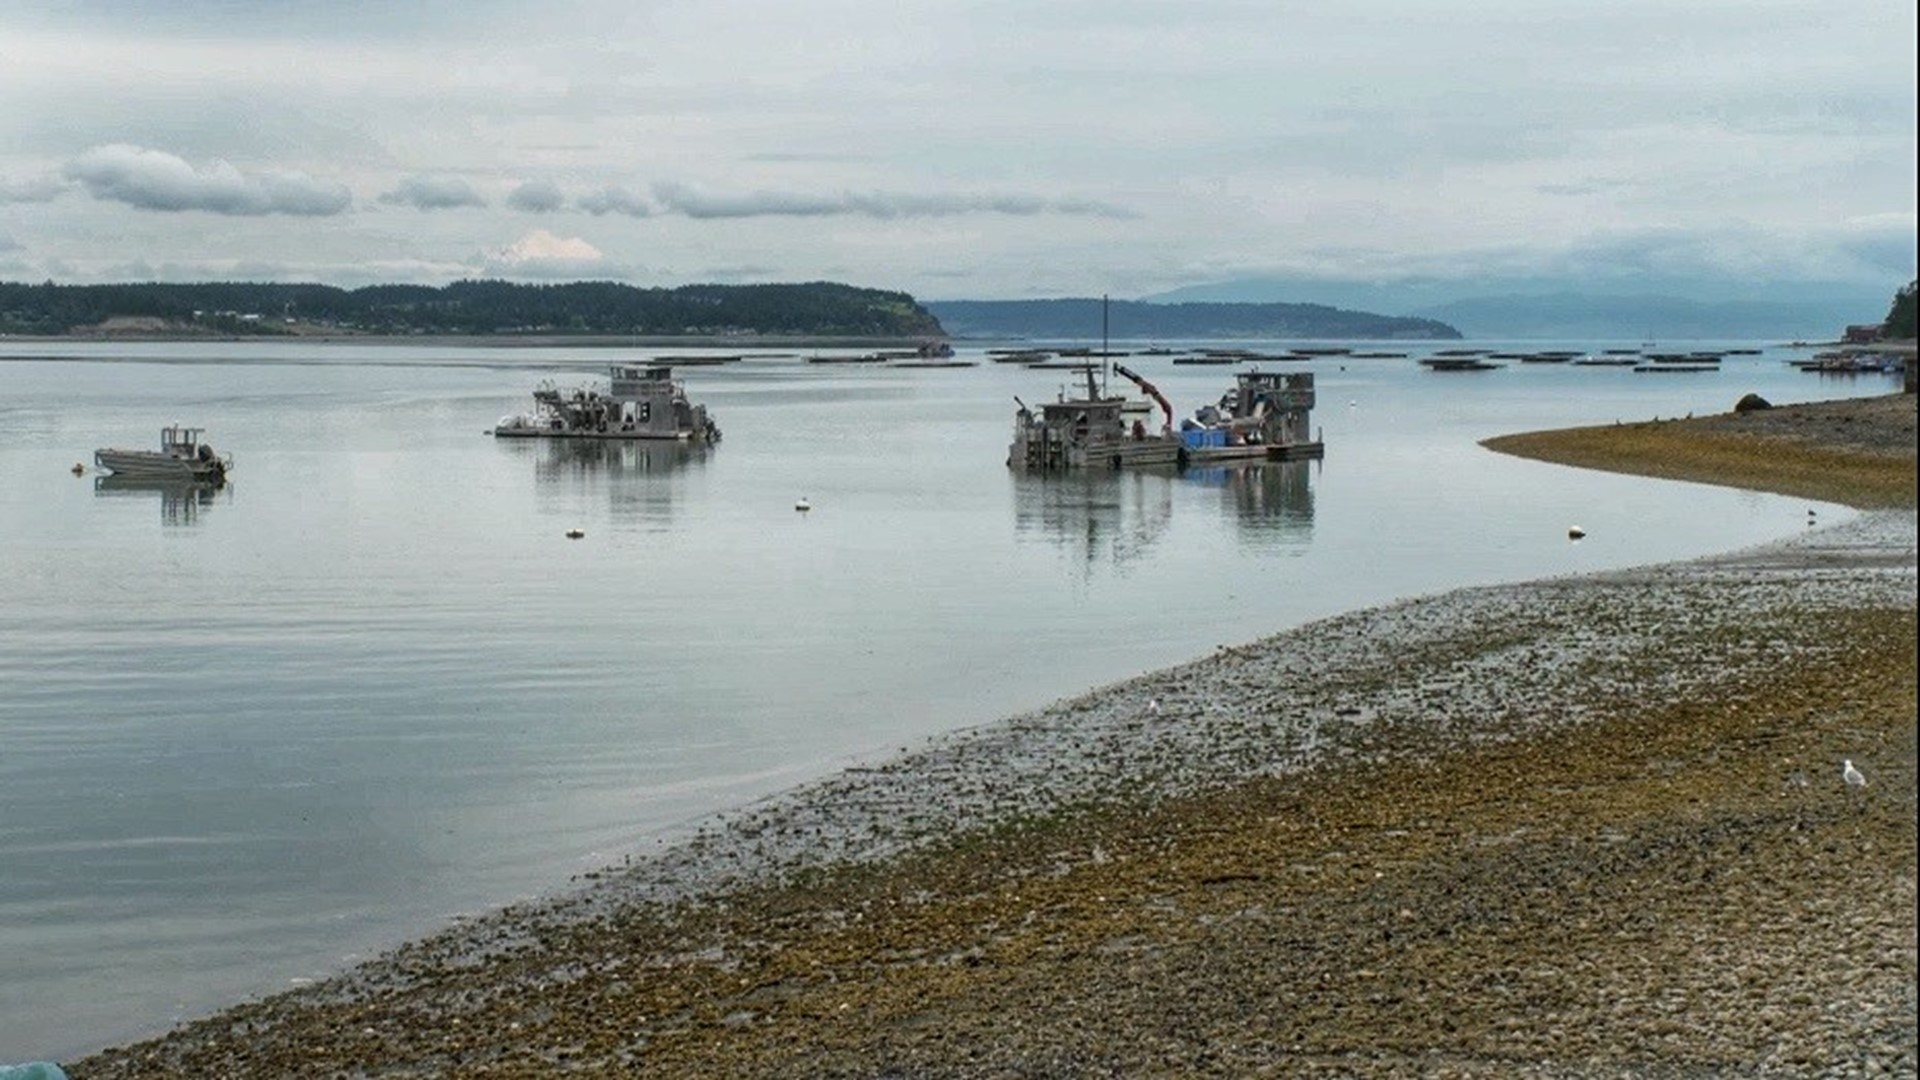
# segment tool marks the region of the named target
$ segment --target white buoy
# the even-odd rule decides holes
[[[799,512],[806,512],[811,510],[811,504],[804,496],[795,503],[794,509]]]
[[[1587,535],[1585,530],[1577,524],[1568,528],[1568,537],[1572,540],[1579,540],[1583,538]]]
[[[1848,787],[1863,789],[1867,786],[1866,778],[1853,764],[1850,759],[1843,762],[1843,778]]]
[[[565,536],[570,539],[581,539],[586,535],[583,529],[576,528],[572,528],[565,531]]]

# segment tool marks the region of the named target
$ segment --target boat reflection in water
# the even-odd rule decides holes
[[[1223,508],[1231,514],[1243,539],[1263,544],[1304,546],[1311,538],[1314,510],[1310,471],[1320,468],[1320,461],[1295,460],[1206,468],[1190,468],[1181,475],[1185,482],[1221,491]]]
[[[1022,539],[1035,539],[1056,544],[1089,564],[1108,563],[1123,567],[1145,555],[1167,532],[1172,518],[1176,477],[1168,470],[1079,470],[1062,473],[1014,473],[1016,530]]]
[[[505,440],[499,444],[508,451],[533,460],[536,478],[543,484],[577,478],[599,478],[666,473],[705,461],[709,448],[704,444],[666,441],[604,440]]]
[[[1244,547],[1304,550],[1311,543],[1314,511],[1311,471],[1320,467],[1316,460],[1253,462],[1189,469],[1079,470],[1053,474],[1014,473],[1016,530],[1022,540],[1044,541],[1068,550],[1087,564],[1109,563],[1121,569],[1145,556],[1170,533],[1177,503],[1183,516],[1202,519],[1183,523],[1183,529],[1228,529]]]
[[[94,491],[96,498],[158,499],[163,524],[171,526],[188,526],[196,524],[200,513],[214,505],[223,495],[230,500],[233,487],[229,484],[183,479],[167,479],[110,475],[95,476]]]
[[[540,498],[567,501],[604,497],[621,516],[665,523],[672,513],[677,477],[703,465],[712,449],[705,442],[619,440],[511,439],[498,441],[502,451],[531,461]]]

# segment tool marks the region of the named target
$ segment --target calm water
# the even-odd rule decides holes
[[[1474,441],[1504,431],[1724,410],[1750,389],[1779,402],[1888,392],[1890,380],[1826,381],[1787,368],[1784,352],[1729,360],[1719,374],[1650,376],[1619,369],[1515,364],[1494,373],[1433,374],[1406,360],[1316,360],[1325,461],[1169,476],[1022,478],[1003,468],[1015,394],[1034,404],[1055,394],[1069,374],[995,366],[921,371],[806,364],[798,354],[681,372],[726,433],[711,451],[495,442],[482,433],[545,377],[580,382],[641,351],[266,345],[0,345],[0,1042],[0,1060],[74,1055],[324,973],[465,913],[561,888],[571,876],[682,831],[696,819],[879,753],[1338,611],[1452,587],[1700,555],[1803,529],[1806,502],[1576,471],[1490,455]],[[202,499],[100,486],[68,471],[102,445],[147,446],[166,422],[199,424],[238,463],[229,488]],[[1233,370],[1134,357],[1184,413],[1220,396]]]

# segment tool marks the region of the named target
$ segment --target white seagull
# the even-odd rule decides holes
[[[1864,789],[1867,785],[1866,777],[1854,766],[1850,759],[1843,761],[1843,778],[1848,787]]]

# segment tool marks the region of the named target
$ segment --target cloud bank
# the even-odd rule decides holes
[[[604,216],[608,214],[619,214],[637,218],[646,217],[652,215],[652,208],[643,197],[617,186],[609,186],[582,197],[579,201],[580,208],[595,216]]]
[[[42,177],[33,180],[17,181],[0,178],[0,205],[23,203],[42,203],[50,201],[61,193],[67,186],[54,177]]]
[[[510,208],[526,212],[541,213],[557,211],[564,205],[564,196],[558,186],[549,181],[532,181],[521,184],[505,200]]]
[[[342,185],[320,181],[297,172],[249,174],[220,159],[199,170],[173,154],[126,144],[112,144],[92,149],[65,165],[63,176],[80,184],[95,199],[121,203],[139,209],[162,212],[198,211],[235,216],[287,215],[321,217],[341,214],[351,204],[351,193]]]
[[[1049,214],[1121,218],[1133,216],[1124,209],[1097,202],[1078,200],[1054,200],[1020,195],[914,194],[875,192],[846,192],[823,194],[765,191],[734,195],[709,194],[683,184],[660,183],[653,186],[653,195],[666,210],[697,219],[788,217],[858,216],[885,220],[983,213],[1023,216]]]
[[[388,204],[406,206],[425,211],[487,206],[486,200],[464,179],[448,176],[414,176],[403,180],[396,188],[379,196],[379,201]]]

